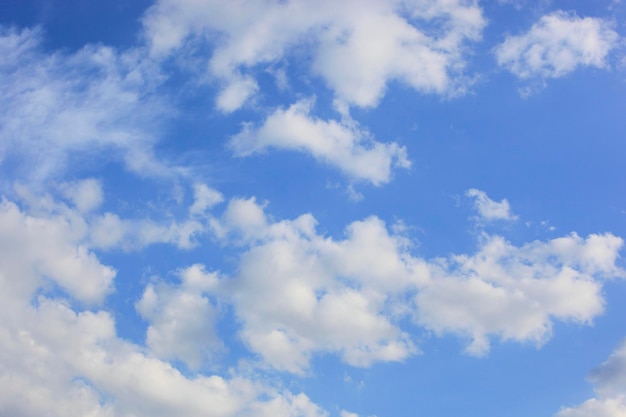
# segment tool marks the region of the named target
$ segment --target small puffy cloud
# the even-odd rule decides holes
[[[246,156],[260,152],[268,148],[295,150],[310,153],[314,158],[338,168],[352,179],[368,181],[378,186],[390,180],[392,167],[408,168],[410,165],[405,148],[394,142],[385,144],[373,140],[368,132],[360,128],[357,123],[346,117],[339,121],[325,121],[310,115],[314,100],[302,100],[286,109],[279,109],[270,115],[260,127],[246,125],[242,131],[231,138],[230,145],[237,156]]]
[[[466,82],[463,75],[464,52],[467,42],[479,40],[486,22],[476,1],[450,0],[376,0],[363,2],[322,0],[267,1],[253,0],[242,2],[160,0],[144,15],[143,24],[154,56],[166,56],[183,47],[188,40],[208,39],[215,46],[208,60],[209,72],[226,85],[218,97],[218,107],[225,111],[236,110],[258,88],[251,75],[255,68],[288,59],[295,48],[305,49],[310,57],[310,72],[323,78],[339,100],[358,106],[373,106],[378,103],[390,81],[399,81],[420,92],[449,94],[462,89]]]
[[[84,213],[92,211],[98,208],[104,200],[101,183],[95,179],[86,179],[84,180],[61,184],[61,191],[75,206],[79,211]]]
[[[230,81],[226,87],[220,92],[217,98],[217,107],[222,111],[228,113],[232,112],[242,107],[245,102],[259,90],[257,82],[250,77],[244,77]]]
[[[136,304],[136,308],[140,315],[150,323],[146,337],[146,344],[154,355],[165,360],[180,360],[186,363],[189,368],[196,369],[211,358],[214,354],[222,350],[223,346],[216,334],[214,327],[217,313],[211,301],[206,293],[217,286],[218,276],[213,273],[206,273],[200,265],[195,265],[179,272],[180,283],[176,285],[163,282],[156,282],[147,286],[141,298]]]
[[[501,220],[512,221],[517,220],[518,217],[512,214],[508,200],[504,199],[499,202],[490,199],[484,191],[472,188],[466,191],[466,196],[474,199],[474,206],[478,213],[481,220],[488,221]]]
[[[194,185],[194,201],[189,209],[190,215],[200,215],[204,214],[206,210],[224,201],[224,199],[222,194],[216,190],[211,188],[204,184],[199,183]]]
[[[561,77],[582,66],[601,68],[607,67],[606,59],[611,50],[617,45],[619,36],[612,28],[610,22],[597,18],[586,17],[581,18],[573,14],[558,11],[542,17],[525,35],[509,36],[495,50],[496,57],[499,65],[503,66],[519,78],[524,79],[538,78],[543,79]]]

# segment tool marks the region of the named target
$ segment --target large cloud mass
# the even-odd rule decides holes
[[[148,13],[144,20],[146,35],[156,56],[165,56],[182,47],[189,38],[205,38],[216,46],[209,60],[209,72],[225,84],[217,104],[222,110],[231,111],[241,106],[258,88],[253,73],[254,67],[276,63],[290,56],[292,48],[301,44],[311,45],[313,51],[310,71],[322,77],[341,101],[359,106],[377,105],[389,81],[398,80],[419,91],[449,94],[463,88],[464,45],[469,40],[478,40],[486,22],[476,1],[405,0],[329,1],[292,0],[288,1],[269,1],[249,0],[226,3],[214,0],[196,1],[160,0]]]

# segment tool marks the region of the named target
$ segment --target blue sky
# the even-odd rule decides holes
[[[211,0],[100,1],[10,0],[0,3],[0,343],[0,416],[416,417],[626,417],[626,265],[623,261],[626,212],[624,156],[626,124],[626,7],[621,1],[433,0],[246,0],[227,2]]]

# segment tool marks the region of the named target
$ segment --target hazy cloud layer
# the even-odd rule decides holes
[[[165,167],[154,158],[153,145],[158,138],[158,128],[167,108],[164,102],[152,93],[160,78],[157,68],[144,58],[140,49],[121,53],[110,47],[88,45],[73,53],[58,52],[50,53],[43,52],[41,34],[35,30],[13,30],[0,27],[0,53],[3,57],[0,68],[0,162],[9,158],[16,159],[29,169],[17,173],[21,176],[34,180],[43,180],[63,172],[68,166],[70,159],[76,164],[83,157],[110,159],[112,157],[122,160],[130,170],[146,175],[164,175]],[[106,158],[101,152],[107,151]]]

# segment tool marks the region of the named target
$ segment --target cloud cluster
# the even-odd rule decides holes
[[[466,350],[471,355],[485,355],[493,338],[542,345],[551,335],[552,322],[558,320],[588,324],[603,311],[602,279],[626,275],[616,264],[623,240],[610,234],[591,235],[584,239],[574,234],[544,242],[538,241],[519,246],[513,245],[500,236],[483,234],[479,251],[473,254],[453,255],[446,258],[427,260],[412,254],[411,243],[407,236],[393,232],[376,216],[349,224],[344,239],[333,239],[317,232],[315,219],[307,213],[293,220],[272,221],[255,199],[232,199],[221,216],[212,218],[210,224],[215,234],[226,243],[245,247],[235,277],[214,281],[207,293],[233,305],[234,312],[242,324],[240,335],[251,351],[258,354],[266,366],[300,374],[306,372],[313,355],[325,352],[338,353],[345,363],[355,366],[368,366],[375,362],[400,361],[419,351],[411,337],[412,329],[406,327],[407,320],[438,335],[453,334],[469,340]],[[185,288],[183,284],[170,290],[173,295]]]
[[[0,207],[0,255],[0,302],[9,307],[1,312],[0,352],[11,364],[0,379],[0,406],[18,415],[35,415],[48,406],[52,415],[204,415],[227,416],[247,415],[322,416],[326,414],[302,394],[296,395],[237,376],[183,376],[167,361],[179,360],[198,370],[223,348],[215,330],[220,304],[230,305],[241,326],[238,336],[261,361],[256,365],[299,374],[307,373],[312,357],[322,353],[338,354],[347,365],[366,367],[377,362],[401,361],[420,351],[411,335],[418,326],[439,335],[452,334],[469,339],[468,354],[485,355],[493,338],[541,344],[547,340],[553,320],[587,323],[603,311],[602,280],[625,274],[615,265],[623,240],[611,235],[591,235],[584,239],[574,234],[544,242],[539,241],[516,247],[498,236],[485,235],[477,253],[429,260],[415,255],[409,238],[374,216],[349,224],[341,240],[318,233],[314,217],[307,213],[292,220],[274,221],[254,199],[232,198],[219,215],[204,210],[222,200],[221,193],[199,184],[195,188],[195,200],[190,207],[202,207],[202,227],[224,243],[242,251],[233,277],[223,276],[196,265],[177,271],[178,281],[155,280],[146,287],[135,308],[148,323],[145,349],[118,338],[110,313],[100,310],[80,311],[73,302],[96,305],[112,290],[115,271],[101,263],[92,251],[90,238],[102,193],[97,181],[62,184],[60,192],[77,205],[73,208],[48,198],[32,199],[22,190],[28,209],[5,200]],[[596,375],[602,396],[624,381],[614,370],[623,368],[621,350]],[[617,400],[612,396],[601,405],[607,408]]]
[[[323,417],[327,414],[302,394],[293,394],[278,387],[263,384],[242,376],[184,376],[168,362],[155,357],[179,358],[193,362],[198,354],[192,348],[179,344],[189,333],[208,329],[211,309],[196,292],[212,287],[211,276],[191,267],[181,273],[182,288],[170,294],[167,285],[158,283],[148,288],[137,308],[149,320],[148,339],[149,355],[144,348],[117,337],[113,316],[104,310],[81,310],[80,304],[97,306],[113,288],[114,269],[102,264],[88,246],[89,225],[78,211],[46,198],[40,204],[27,209],[5,200],[0,205],[0,316],[0,355],[3,359],[0,377],[0,409],[5,415],[28,416],[161,416],[177,415],[226,417],[233,416]],[[182,335],[178,341],[161,336]],[[90,188],[89,182],[71,189]],[[189,321],[189,314],[199,314],[195,321]]]
[[[575,234],[567,236],[544,242],[538,241],[517,247],[505,241],[502,237],[485,235],[480,250],[474,255],[459,255],[431,266],[431,281],[416,296],[419,323],[439,333],[451,332],[471,339],[466,352],[475,355],[483,355],[490,349],[489,336],[497,336],[502,340],[513,340],[541,345],[551,336],[551,326],[554,319],[584,323],[588,323],[603,311],[602,280],[604,276],[624,276],[624,272],[614,265],[624,241],[612,235],[591,235],[584,239]]]
[[[527,33],[515,36],[509,36],[495,50],[498,64],[504,67],[521,79],[539,78],[541,79],[561,77],[582,66],[602,68],[607,66],[606,59],[610,51],[617,46],[619,35],[613,30],[610,22],[597,18],[587,17],[581,18],[573,14],[557,11],[542,17]]]
[[[310,72],[323,78],[341,101],[362,107],[375,106],[383,95],[388,82],[397,80],[419,91],[448,94],[463,87],[464,46],[467,42],[480,39],[485,20],[476,1],[448,0],[413,0],[321,1],[301,0],[279,1],[248,0],[226,3],[214,0],[192,1],[159,0],[144,16],[145,31],[154,56],[165,56],[184,47],[188,39],[205,39],[216,47],[208,60],[209,74],[223,82],[224,87],[217,100],[218,107],[224,111],[232,111],[243,105],[259,88],[254,76],[254,68],[288,60],[296,48],[304,44],[310,51]]]

